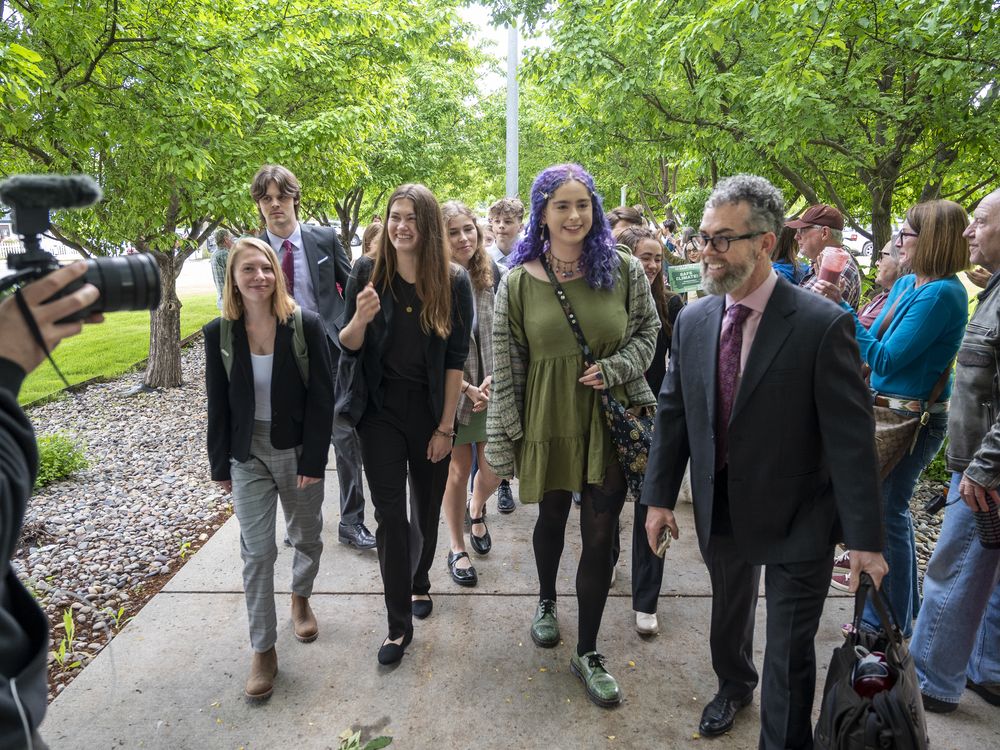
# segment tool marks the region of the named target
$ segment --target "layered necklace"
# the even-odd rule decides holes
[[[565,261],[559,258],[549,248],[548,253],[553,270],[556,274],[564,279],[570,279],[578,272],[582,271],[581,261],[578,259],[574,261]]]

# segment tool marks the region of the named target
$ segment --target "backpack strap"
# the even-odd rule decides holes
[[[292,320],[293,326],[293,354],[304,385],[308,388],[309,378],[309,357],[308,348],[305,337],[301,307],[296,305]],[[232,364],[234,359],[233,340],[233,321],[220,316],[220,352],[227,379],[231,377]]]
[[[302,309],[300,306],[296,305],[293,315],[293,351],[295,360],[297,365],[304,385],[308,388],[309,380],[309,354],[304,331]]]
[[[227,379],[230,379],[230,375],[234,358],[233,345],[233,321],[225,317],[220,317],[220,352]]]

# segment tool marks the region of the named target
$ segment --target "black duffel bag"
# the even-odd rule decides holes
[[[903,749],[926,750],[929,746],[925,716],[913,660],[899,629],[890,617],[888,605],[867,574],[862,574],[855,600],[853,631],[844,644],[834,650],[824,688],[820,714],[815,731],[815,750],[864,750]],[[854,688],[855,667],[865,652],[883,652],[893,686],[864,698]],[[878,633],[861,629],[861,618],[866,601],[870,595],[882,626]]]

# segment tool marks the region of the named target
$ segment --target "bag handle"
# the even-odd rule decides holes
[[[859,587],[855,595],[855,608],[853,626],[855,634],[860,633],[861,621],[866,602],[870,597],[884,631],[892,646],[897,648],[902,645],[902,635],[895,623],[899,620],[891,613],[891,606],[886,601],[880,590],[876,588],[872,579],[868,573],[861,572]]]
[[[547,274],[555,293],[569,324],[575,335],[582,351],[585,364],[589,367],[597,364],[587,343],[564,289],[552,269],[544,252],[539,257],[540,262]]]

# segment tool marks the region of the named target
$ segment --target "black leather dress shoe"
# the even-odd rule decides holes
[[[485,507],[482,516],[478,518],[471,519],[469,534],[470,545],[478,555],[487,555],[492,550],[492,542],[488,527],[486,529],[484,535],[480,537],[475,535],[472,530],[472,526],[481,524],[486,528],[485,517]]]
[[[704,709],[699,726],[699,731],[701,735],[709,737],[723,734],[733,727],[736,714],[743,708],[750,704],[752,700],[752,693],[742,698],[729,698],[718,693]]]
[[[390,665],[399,662],[403,656],[406,648],[412,642],[413,632],[412,628],[405,634],[401,644],[396,644],[391,642],[387,639],[380,648],[377,655],[378,662],[382,665]]]
[[[497,506],[500,513],[508,514],[514,511],[516,507],[509,481],[505,480],[500,483],[497,492]]]
[[[454,582],[459,585],[471,587],[476,585],[478,581],[477,571],[471,565],[466,568],[457,567],[456,563],[463,558],[470,558],[467,552],[463,551],[458,553],[452,552],[448,552],[447,561],[449,571]]]
[[[348,526],[340,525],[338,532],[338,539],[340,543],[362,550],[372,549],[376,547],[376,540],[362,522]]]
[[[411,611],[413,616],[419,619],[425,619],[430,616],[433,608],[433,602],[430,598],[426,599],[412,600],[411,605]]]

